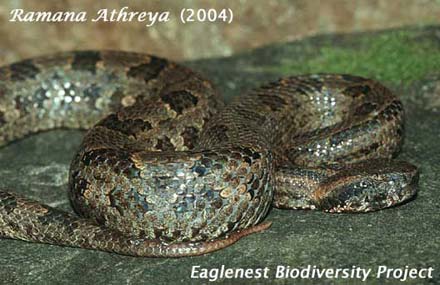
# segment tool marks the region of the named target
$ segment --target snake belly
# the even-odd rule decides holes
[[[23,61],[0,68],[0,146],[34,133],[59,128],[86,129],[85,137],[71,164],[69,175],[69,198],[79,217],[5,190],[0,190],[0,236],[22,240],[94,249],[135,256],[166,257],[199,255],[226,247],[246,235],[266,229],[271,223],[261,223],[272,205],[283,208],[319,209],[331,212],[363,212],[381,209],[398,204],[414,196],[418,177],[417,168],[409,163],[392,159],[399,151],[402,143],[404,122],[402,104],[390,91],[378,82],[351,75],[318,74],[284,78],[239,96],[224,107],[211,83],[187,68],[158,57],[136,53],[109,51],[80,51],[61,53]]]

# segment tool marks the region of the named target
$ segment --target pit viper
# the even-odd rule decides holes
[[[413,197],[417,191],[418,169],[410,163],[393,159],[401,148],[404,132],[404,113],[401,102],[380,82],[348,74],[315,74],[286,77],[239,95],[225,106],[212,83],[186,67],[156,56],[120,51],[73,51],[44,56],[13,63],[0,69],[0,145],[5,145],[31,134],[58,128],[87,130],[82,143],[72,161],[69,173],[69,198],[77,216],[16,194],[10,189],[0,189],[0,237],[106,251],[127,255],[153,257],[172,257],[200,255],[229,246],[242,237],[268,228],[271,223],[263,221],[271,206],[293,209],[316,209],[332,212],[364,212],[377,210],[399,204]]]

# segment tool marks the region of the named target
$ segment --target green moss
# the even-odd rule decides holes
[[[424,38],[422,41],[416,37],[412,33],[397,31],[397,32],[372,36],[360,37],[359,42],[340,45],[337,47],[333,47],[330,41],[324,43],[316,53],[310,58],[306,58],[298,62],[291,59],[282,62],[282,65],[276,71],[283,74],[328,72],[335,73],[348,73],[371,77],[381,80],[399,84],[400,83],[407,84],[422,77],[431,72],[438,72],[440,69],[440,58],[439,45],[432,40]]]

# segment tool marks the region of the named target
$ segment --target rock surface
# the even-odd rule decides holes
[[[208,283],[207,280],[190,280],[191,267],[198,264],[203,268],[214,268],[223,265],[230,268],[247,268],[270,267],[272,276],[278,264],[298,268],[310,265],[324,268],[353,267],[372,268],[374,274],[379,264],[394,268],[434,266],[434,280],[410,280],[404,284],[432,284],[440,282],[440,217],[439,213],[440,195],[440,150],[438,143],[440,136],[440,27],[432,27],[338,36],[322,36],[295,42],[265,47],[232,57],[195,61],[186,63],[213,80],[227,99],[249,88],[284,75],[315,72],[346,72],[371,77],[382,81],[401,96],[407,111],[406,141],[400,158],[410,161],[419,167],[421,171],[419,193],[416,199],[402,206],[367,214],[331,214],[309,211],[272,210],[266,219],[274,222],[269,230],[246,238],[231,247],[205,256],[180,259],[161,259],[135,258],[101,252],[8,240],[0,240],[0,284],[50,284],[54,283],[89,284],[143,284]],[[0,188],[8,188],[57,207],[70,210],[66,193],[69,162],[83,135],[77,131],[54,131],[33,136],[0,149]],[[299,284],[359,284],[358,280],[281,280],[275,280],[280,284],[294,281]],[[380,283],[395,284],[399,281],[380,279]],[[228,284],[240,280],[220,280]],[[251,281],[260,284],[266,280]]]

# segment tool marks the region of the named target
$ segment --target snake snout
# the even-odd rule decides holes
[[[332,212],[366,212],[373,211],[400,204],[413,197],[417,193],[418,173],[417,168],[408,162],[390,160],[386,159],[384,160],[370,160],[355,164],[331,177],[322,183],[322,187],[316,196],[317,202],[324,210]]]

